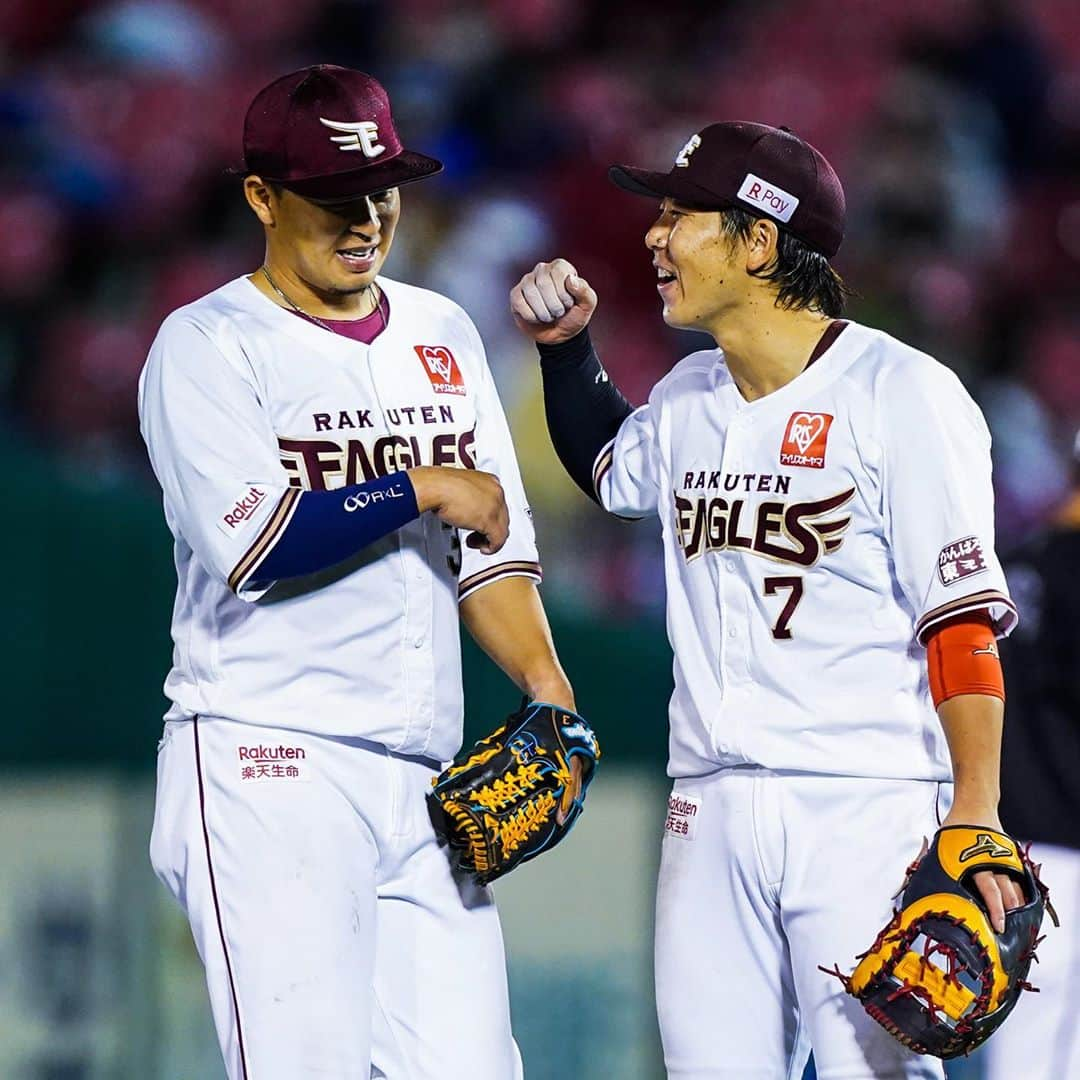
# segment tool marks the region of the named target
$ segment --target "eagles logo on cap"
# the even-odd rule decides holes
[[[339,145],[339,149],[345,152],[358,150],[363,152],[365,157],[374,158],[385,152],[386,147],[378,142],[378,124],[372,121],[361,121],[357,123],[347,123],[337,122],[320,117],[319,122],[327,127],[346,134],[331,137],[331,141]]]
[[[257,93],[245,117],[243,150],[245,171],[274,182],[316,203],[342,202],[432,176],[444,167],[438,160],[404,148],[397,133],[386,89],[370,74],[334,65],[316,65],[282,76]]]

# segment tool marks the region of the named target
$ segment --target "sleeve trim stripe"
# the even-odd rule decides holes
[[[957,598],[926,613],[919,619],[915,629],[915,638],[920,645],[924,644],[926,633],[934,625],[953,616],[979,610],[985,610],[995,606],[1004,608],[1006,612],[999,618],[995,619],[991,616],[992,627],[997,637],[1002,637],[1011,631],[1018,621],[1018,612],[1012,601],[1004,594],[994,590],[989,590]]]
[[[598,499],[602,503],[602,497],[600,491],[601,484],[607,473],[611,468],[613,463],[615,439],[611,439],[600,452],[594,464],[592,477],[594,490]]]
[[[229,576],[228,585],[237,594],[257,567],[281,537],[298,505],[302,491],[291,487],[282,497],[263,529]]]
[[[536,562],[518,560],[497,565],[471,575],[459,582],[458,591],[459,602],[477,589],[500,578],[508,576],[523,576],[533,578],[538,582],[542,581],[543,576],[540,564]]]

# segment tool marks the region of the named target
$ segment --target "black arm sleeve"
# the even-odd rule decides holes
[[[614,438],[622,423],[634,409],[606,375],[586,328],[572,339],[556,345],[537,344],[540,358],[547,423],[554,448],[567,473],[589,497],[599,502],[593,483],[593,466],[602,448]]]

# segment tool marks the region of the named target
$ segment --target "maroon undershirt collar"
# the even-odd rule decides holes
[[[384,290],[380,290],[380,298],[376,309],[368,315],[358,319],[346,320],[335,320],[319,318],[318,322],[300,311],[292,310],[291,313],[317,326],[325,327],[340,335],[364,344],[371,344],[387,326],[389,317],[389,302]]]
[[[833,344],[849,323],[845,320],[834,320],[829,324],[816,345],[804,369],[805,370],[814,364]]]

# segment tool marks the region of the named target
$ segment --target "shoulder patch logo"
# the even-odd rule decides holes
[[[444,346],[415,345],[414,349],[420,360],[435,392],[464,395],[466,391],[460,368],[451,351]]]
[[[940,579],[943,585],[948,586],[967,577],[986,571],[988,568],[979,539],[973,535],[947,544],[939,553],[938,570]]]
[[[824,468],[828,434],[834,418],[831,414],[800,412],[795,412],[790,417],[781,449],[779,461],[781,465],[817,468]]]
[[[217,527],[227,536],[232,537],[243,533],[251,523],[252,515],[267,499],[266,489],[252,484],[229,508],[217,521]]]

